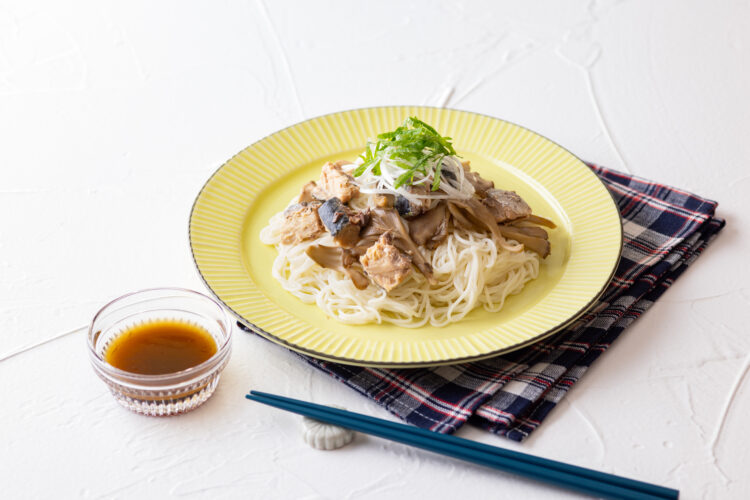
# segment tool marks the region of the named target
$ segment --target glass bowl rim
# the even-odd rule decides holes
[[[151,384],[158,382],[166,382],[158,388],[169,386],[182,386],[187,382],[186,378],[195,375],[202,376],[206,368],[215,369],[212,365],[221,366],[221,361],[226,358],[231,348],[232,334],[232,320],[225,308],[215,299],[201,292],[181,287],[154,287],[137,290],[124,294],[109,301],[98,310],[89,324],[87,336],[87,342],[89,354],[95,366],[111,377],[116,378],[118,383],[128,385],[135,385],[122,379],[123,377],[134,381],[150,383],[146,386],[151,390],[157,386]],[[216,305],[226,326],[226,337],[221,345],[217,347],[217,351],[207,360],[197,365],[179,371],[161,374],[141,374],[120,369],[110,364],[101,356],[96,351],[93,339],[93,328],[97,320],[104,311],[114,304],[124,299],[148,292],[179,292],[205,299]]]

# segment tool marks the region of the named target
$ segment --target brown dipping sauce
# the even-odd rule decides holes
[[[153,375],[173,373],[193,367],[211,358],[217,351],[217,345],[211,334],[200,326],[177,320],[157,320],[131,327],[112,340],[105,353],[105,361],[116,368],[132,373]]]

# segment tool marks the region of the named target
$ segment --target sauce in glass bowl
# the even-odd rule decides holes
[[[217,343],[207,330],[195,324],[179,320],[154,320],[130,327],[111,341],[104,355],[106,362],[117,368],[128,372],[149,375],[156,375],[177,372],[196,366],[211,358],[217,351]]]
[[[106,384],[118,403],[131,410],[144,415],[165,416],[188,412],[203,404],[215,391],[222,371],[227,365],[231,351],[232,322],[228,314],[216,300],[197,292],[178,288],[158,288],[129,293],[108,303],[95,315],[88,332],[88,352],[94,371]]]

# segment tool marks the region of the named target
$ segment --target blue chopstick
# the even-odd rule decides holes
[[[362,432],[498,469],[503,470],[582,492],[610,498],[638,499],[642,498],[665,499],[676,499],[679,491],[650,484],[504,449],[448,435],[441,434],[411,426],[334,408],[252,390],[246,397],[252,400]]]

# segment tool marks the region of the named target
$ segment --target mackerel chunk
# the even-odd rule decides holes
[[[481,201],[491,212],[497,223],[502,223],[531,215],[532,210],[529,206],[518,194],[513,191],[508,191],[497,189],[489,189],[486,193],[486,197]]]
[[[318,215],[318,209],[322,203],[316,201],[299,203],[289,206],[284,212],[284,217],[281,228],[281,243],[286,244],[296,244],[308,240],[313,239],[324,232],[324,228]]]
[[[390,233],[385,233],[378,239],[376,243],[369,247],[365,254],[360,257],[360,261],[365,271],[371,280],[388,292],[404,281],[412,272],[411,259],[400,251],[394,244]]]
[[[419,198],[412,202],[400,194],[395,196],[394,207],[401,216],[408,218],[417,216],[429,210],[432,205],[432,200],[428,198]],[[414,186],[406,186],[404,189],[413,194],[423,196],[429,195],[430,191],[424,184]]]
[[[339,198],[334,197],[329,199],[318,208],[318,214],[323,224],[338,245],[345,248],[350,248],[355,246],[359,240],[360,229],[365,225],[368,220],[368,212],[358,212],[344,205]]]
[[[317,188],[312,194],[315,198],[322,199],[326,199],[334,197],[338,198],[342,203],[346,203],[359,194],[359,189],[353,177],[347,173],[343,171],[342,166],[349,162],[339,161],[337,162],[328,162],[323,166],[319,180],[317,183]]]

